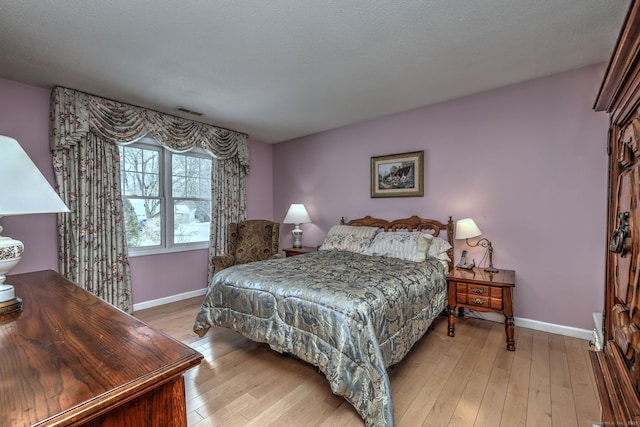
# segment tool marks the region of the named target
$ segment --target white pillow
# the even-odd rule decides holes
[[[372,243],[362,254],[373,255],[397,258],[410,261],[420,262],[425,261],[433,236],[429,234],[418,232],[381,232],[376,235]]]
[[[448,250],[452,248],[449,242],[441,238],[432,236],[432,241],[427,253],[427,257],[435,258],[441,260],[446,267],[450,259],[447,253]]]

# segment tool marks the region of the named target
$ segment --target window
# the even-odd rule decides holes
[[[131,255],[136,255],[206,248],[209,244],[211,209],[211,171],[213,158],[200,149],[191,150],[187,152],[175,153],[161,146],[151,138],[146,137],[135,144],[119,146],[121,165],[121,178],[125,223],[129,251]]]

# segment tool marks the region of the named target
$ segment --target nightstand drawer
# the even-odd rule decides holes
[[[457,304],[463,304],[472,308],[475,307],[482,307],[490,309],[498,310],[502,310],[502,299],[498,298],[494,298],[486,297],[463,293],[457,293]]]
[[[468,296],[474,296],[488,297],[502,299],[502,289],[498,287],[487,286],[481,285],[472,284],[457,282],[457,294],[465,293],[470,295]]]

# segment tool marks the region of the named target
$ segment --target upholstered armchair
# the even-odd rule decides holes
[[[229,229],[228,242],[229,250],[227,254],[212,257],[211,262],[214,267],[214,274],[233,265],[246,263],[280,257],[278,250],[279,246],[279,228],[280,224],[267,220],[247,220],[242,222],[229,224]]]

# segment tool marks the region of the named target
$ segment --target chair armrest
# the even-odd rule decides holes
[[[226,268],[233,266],[235,263],[235,257],[230,254],[225,254],[223,255],[215,256],[211,258],[211,262],[214,267],[214,274]]]

